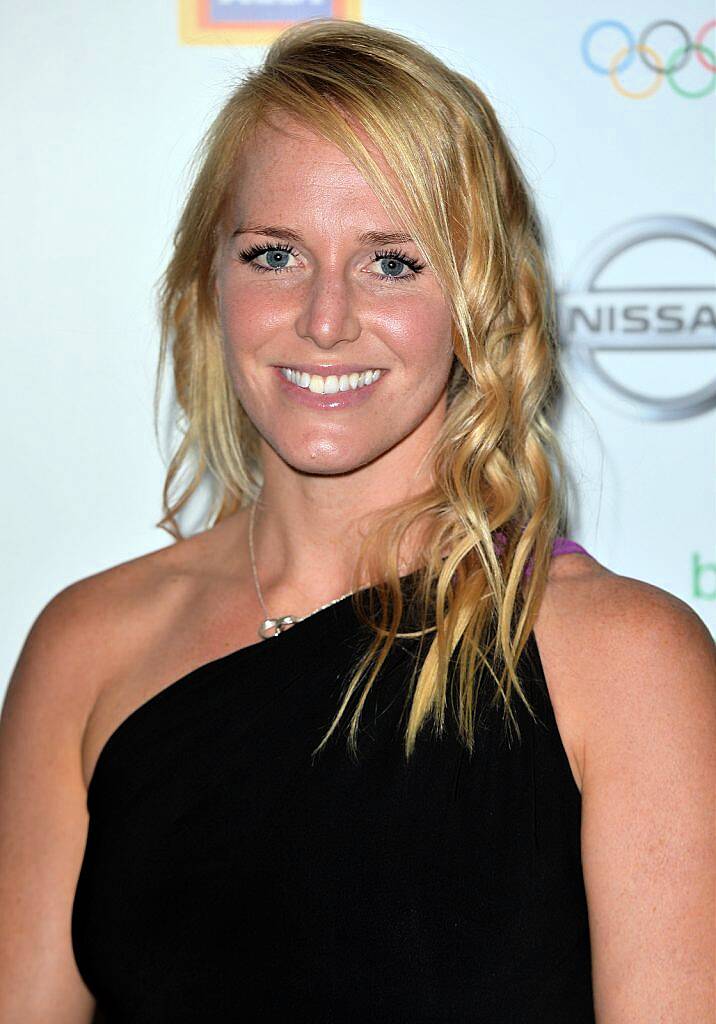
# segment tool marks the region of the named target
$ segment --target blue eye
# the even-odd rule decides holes
[[[390,250],[384,250],[375,253],[375,260],[380,262],[384,269],[389,268],[394,269],[396,264],[402,264],[407,267],[413,272],[406,274],[400,274],[401,267],[398,265],[398,274],[388,273],[384,273],[377,275],[381,280],[393,282],[412,280],[424,269],[425,265],[410,257],[401,250],[394,249]]]
[[[238,255],[242,262],[249,263],[253,269],[262,272],[271,271],[275,273],[288,269],[284,261],[287,255],[298,255],[290,245],[284,244],[263,244],[254,245],[247,249],[240,251]],[[264,253],[268,254],[269,265],[266,266],[253,262],[256,258]]]

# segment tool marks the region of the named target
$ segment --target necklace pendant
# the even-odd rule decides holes
[[[263,639],[274,637],[283,632],[297,621],[294,616],[289,615],[278,618],[267,618],[261,624],[258,631],[259,636]]]

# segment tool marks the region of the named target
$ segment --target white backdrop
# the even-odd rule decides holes
[[[716,216],[716,92],[690,99],[676,91],[713,89],[716,36],[712,25],[673,77],[649,70],[640,56],[661,67],[714,16],[709,4],[687,0],[662,6],[632,0],[622,26],[591,27],[612,14],[602,2],[553,3],[362,0],[361,20],[405,33],[477,81],[488,94],[516,149],[546,222],[564,323],[565,361],[570,383],[562,421],[563,442],[579,489],[570,534],[612,570],[662,586],[689,603],[716,634],[716,423],[715,232]],[[225,45],[180,40],[177,3],[167,0],[104,5],[84,0],[20,5],[1,0],[0,76],[3,162],[0,194],[2,297],[3,530],[2,649],[5,682],[32,621],[46,601],[68,583],[170,542],[157,528],[164,468],[152,430],[152,394],[158,341],[153,288],[167,258],[194,147],[243,70],[259,62],[266,46],[247,45],[228,30]],[[268,11],[268,5],[211,0],[226,22]],[[630,33],[647,48],[625,57],[614,80],[595,69],[616,60]],[[300,7],[276,0],[287,18]],[[680,23],[648,28],[658,18]]]

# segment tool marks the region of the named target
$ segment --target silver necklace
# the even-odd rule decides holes
[[[253,536],[256,501],[251,506],[249,522],[249,546],[251,563],[256,592],[260,603],[266,616],[265,620],[261,623],[258,629],[258,634],[261,639],[266,639],[277,636],[291,626],[302,621],[353,594],[353,591],[348,592],[301,617],[286,615],[275,618],[271,618],[263,598],[259,583],[255,560]]]

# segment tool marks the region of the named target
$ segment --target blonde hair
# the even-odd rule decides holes
[[[348,745],[354,756],[359,719],[368,694],[397,637],[431,639],[425,658],[417,657],[406,691],[405,756],[410,759],[420,728],[430,720],[438,734],[444,729],[450,679],[456,662],[458,734],[472,753],[481,664],[495,682],[491,703],[502,702],[505,722],[519,729],[512,705],[515,692],[534,716],[516,669],[542,601],[554,540],[563,525],[566,503],[564,462],[548,415],[561,383],[557,361],[554,289],[547,268],[540,224],[529,189],[487,97],[475,83],[402,35],[354,21],[315,19],[286,29],[230,96],[203,139],[196,176],[175,233],[173,254],[160,283],[161,342],[155,404],[156,422],[162,373],[170,346],[183,437],[169,464],[163,492],[164,516],[157,525],[181,540],[176,517],[208,472],[215,496],[207,520],[212,525],[256,499],[262,484],[258,434],[239,402],[227,371],[214,289],[218,237],[240,148],[271,111],[285,111],[334,143],[351,159],[389,212],[402,220],[443,287],[452,309],[454,353],[444,423],[429,454],[433,478],[430,490],[383,511],[361,546],[355,581],[366,566],[373,587],[353,593],[356,613],[373,634],[345,689],[334,720],[314,754],[328,741],[363,682],[350,722]],[[426,555],[409,605],[421,623],[414,631],[398,632],[406,603],[399,575],[401,540],[418,527]],[[399,168],[406,199],[400,202],[350,123],[359,123],[391,167]],[[182,470],[193,460],[193,472],[174,500],[169,496]]]

